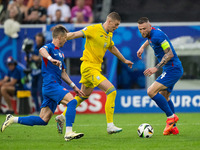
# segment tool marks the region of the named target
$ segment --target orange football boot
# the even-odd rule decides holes
[[[172,129],[174,124],[179,120],[178,116],[174,114],[174,118],[168,118],[166,122],[166,126],[163,132],[163,135],[170,135],[171,133],[171,129]]]
[[[171,134],[175,135],[179,134],[179,131],[177,127],[176,126],[171,129]]]

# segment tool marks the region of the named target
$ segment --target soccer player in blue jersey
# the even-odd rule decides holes
[[[71,86],[76,93],[80,96],[84,96],[84,93],[78,89],[76,85],[70,79],[66,72],[66,67],[64,61],[64,57],[63,53],[60,49],[65,43],[67,40],[67,36],[68,30],[61,25],[57,25],[53,30],[52,35],[53,35],[53,39],[52,43],[47,44],[42,47],[39,51],[43,58],[42,63],[43,86],[42,91],[43,97],[43,101],[41,107],[41,111],[39,116],[16,117],[12,116],[13,115],[8,114],[5,121],[2,126],[1,131],[2,133],[10,124],[17,123],[30,126],[37,125],[47,125],[49,121],[53,115],[55,110],[56,110],[57,104],[62,104],[68,107],[66,114],[66,132],[64,138],[67,141],[80,138],[85,134],[81,133],[76,133],[72,131],[72,125],[74,121],[76,113],[76,108],[77,102],[69,91],[62,86],[61,85],[61,79]]]
[[[155,73],[160,69],[162,68],[163,70],[162,74],[158,77],[154,83],[148,88],[147,93],[166,114],[167,117],[166,126],[164,130],[163,135],[177,134],[180,132],[179,131],[175,124],[179,119],[177,115],[175,115],[174,107],[173,103],[170,99],[170,95],[176,82],[180,79],[183,74],[183,68],[181,62],[177,56],[177,55],[169,39],[165,33],[159,29],[157,28],[152,27],[150,23],[148,18],[144,17],[143,17],[138,20],[138,28],[143,38],[147,38],[147,40],[140,48],[137,52],[137,56],[141,59],[142,59],[142,54],[145,48],[149,45],[153,48],[155,56],[157,57],[159,63],[154,67],[146,69],[143,74],[148,77]]]

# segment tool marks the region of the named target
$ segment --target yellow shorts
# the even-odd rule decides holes
[[[87,87],[94,88],[98,86],[101,82],[107,79],[107,78],[102,75],[101,72],[101,64],[95,64],[84,61],[83,61],[81,65],[81,79],[79,83],[81,83],[85,85]]]

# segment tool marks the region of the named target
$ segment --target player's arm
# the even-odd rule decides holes
[[[174,57],[174,55],[172,51],[168,42],[168,41],[165,40],[165,41],[161,43],[161,47],[163,48],[165,54],[161,60],[160,63],[158,63],[155,67],[158,69],[162,68],[168,61]]]
[[[63,68],[61,75],[62,80],[66,82],[72,89],[73,87],[73,89],[76,93],[77,94],[80,96],[85,96],[85,94],[73,83],[66,72],[65,68],[64,70]]]
[[[52,58],[48,52],[45,48],[41,48],[39,51],[39,52],[41,55],[43,57],[47,59],[53,63],[54,65],[59,66],[60,66],[60,61]]]
[[[168,41],[165,40],[165,41],[161,43],[161,47],[163,48],[165,54],[161,60],[155,67],[146,69],[144,72],[145,77],[146,76],[150,76],[156,72],[166,64],[170,59],[174,57],[174,55],[172,51],[168,42]]]
[[[149,44],[148,40],[146,40],[146,41],[140,48],[137,52],[137,57],[141,59],[142,59],[142,56],[141,56],[144,50]]]
[[[77,31],[75,32],[71,32],[67,33],[67,40],[76,39],[77,38],[84,37],[84,35],[82,31]]]
[[[124,58],[124,57],[117,48],[118,47],[112,46],[107,49],[113,54],[120,60],[124,63],[126,64],[131,68],[132,68],[133,62],[130,61]]]

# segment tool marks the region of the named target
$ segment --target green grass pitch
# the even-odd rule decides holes
[[[177,135],[163,136],[162,133],[165,126],[166,118],[164,114],[158,113],[152,113],[136,114],[132,114],[115,114],[114,116],[115,124],[118,126],[123,128],[123,132],[116,134],[108,135],[106,131],[106,120],[104,114],[77,114],[74,126],[74,131],[81,132],[85,134],[83,138],[77,140],[73,140],[69,142],[65,142],[63,137],[64,135],[60,135],[57,133],[56,124],[54,120],[55,114],[47,126],[34,126],[32,127],[15,124],[12,125],[5,130],[4,133],[0,133],[0,150],[142,150],[185,150],[192,149],[196,150],[200,149],[200,113],[177,113],[180,119],[177,125],[181,134]],[[138,137],[137,132],[138,126],[143,123],[148,123],[152,125],[154,129],[154,135],[150,138],[142,138]],[[5,115],[0,115],[0,123],[2,124],[5,119]]]

